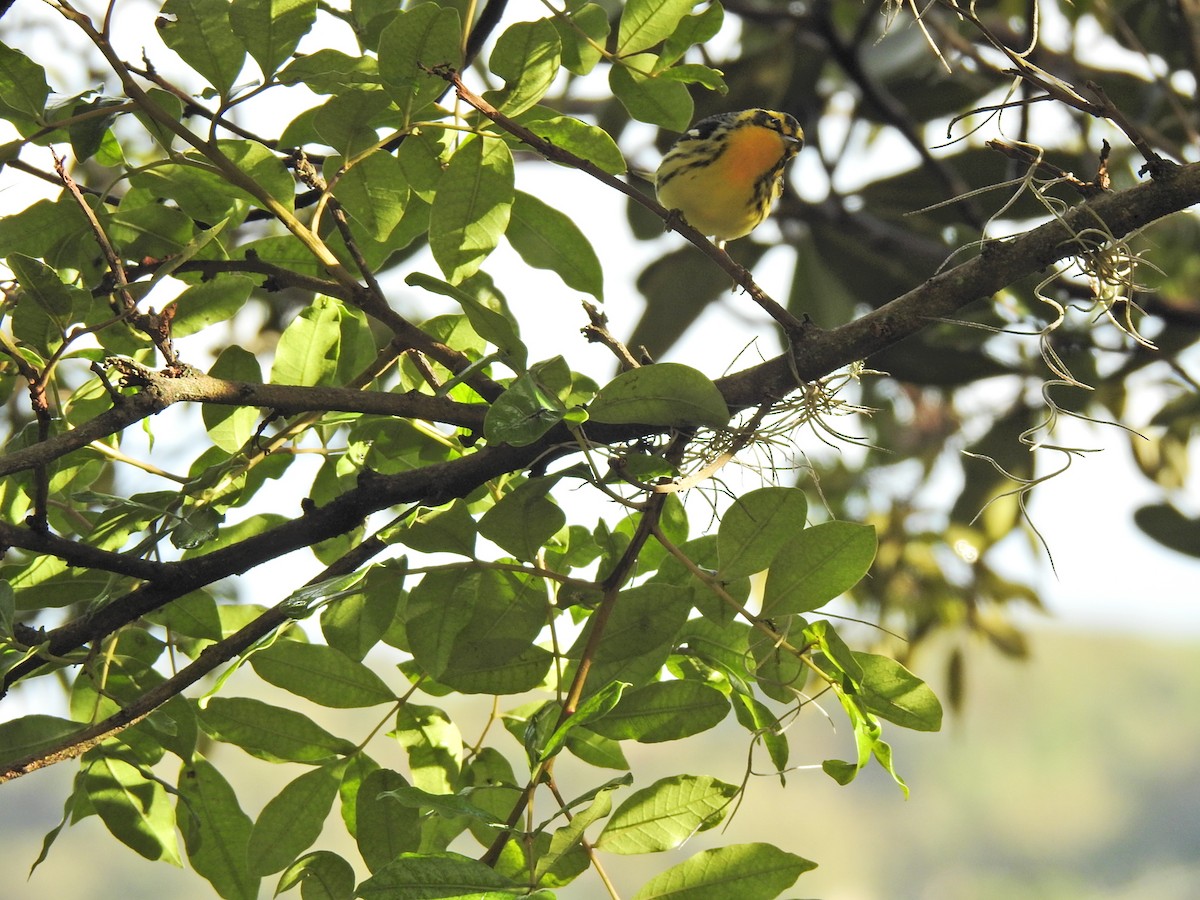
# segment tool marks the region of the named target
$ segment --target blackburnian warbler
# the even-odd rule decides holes
[[[669,210],[676,211],[695,229],[718,240],[718,245],[747,235],[763,221],[782,192],[784,165],[803,147],[804,134],[796,119],[788,114],[759,108],[713,115],[694,124],[667,152],[656,173],[656,192],[660,203]]]

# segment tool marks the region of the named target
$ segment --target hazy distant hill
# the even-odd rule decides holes
[[[817,770],[792,772],[782,790],[777,779],[758,778],[731,828],[737,842],[765,839],[821,863],[818,870],[802,877],[789,896],[847,900],[1189,900],[1200,896],[1200,645],[1073,634],[1043,628],[1032,636],[1033,658],[1025,665],[1006,662],[982,646],[970,658],[967,709],[940,734],[920,735],[889,729],[899,770],[913,791],[907,803],[889,777],[874,769],[845,789]],[[94,818],[63,832],[46,862],[27,883],[23,875],[38,854],[43,834],[57,824],[72,769],[62,766],[26,777],[0,790],[0,862],[6,872],[4,900],[169,898],[175,900],[210,900],[208,885],[193,874],[146,862],[107,837]],[[850,734],[833,732],[827,719],[810,712],[790,732],[793,763],[818,765],[827,756],[847,757],[853,748]],[[712,734],[689,741],[693,771],[739,782],[746,759],[745,732],[725,727],[726,748],[716,753]],[[607,857],[606,866],[626,898],[649,873],[663,869],[663,858]],[[666,752],[662,773],[677,771],[680,747],[627,747],[649,759]],[[599,884],[586,878],[558,896],[588,900],[604,896]],[[241,799],[251,816],[271,796],[269,786]],[[914,666],[936,686],[939,661],[931,654]],[[701,834],[678,858],[708,846]],[[266,880],[262,896],[271,896],[275,879]]]

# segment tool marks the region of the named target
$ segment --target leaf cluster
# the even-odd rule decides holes
[[[502,3],[352,1],[346,10],[306,0],[166,0],[153,24],[162,44],[131,63],[112,40],[121,13],[97,17],[55,0],[61,43],[102,63],[107,85],[74,94],[57,63],[0,43],[0,112],[17,137],[0,148],[5,177],[53,184],[53,193],[1,217],[0,388],[6,401],[0,488],[0,668],[5,693],[57,676],[67,688],[65,710],[0,723],[3,780],[76,757],[80,772],[41,858],[64,826],[92,816],[141,857],[188,865],[224,898],[255,898],[264,879],[306,897],[547,896],[588,873],[610,891],[623,855],[668,851],[728,820],[761,773],[784,782],[798,766],[816,765],[844,785],[875,760],[907,794],[883,728],[938,730],[943,708],[901,647],[846,626],[828,607],[843,598],[915,641],[945,627],[973,629],[1015,654],[1021,638],[993,609],[1037,596],[993,567],[988,551],[1021,525],[1023,492],[1040,478],[1028,451],[1060,413],[1125,421],[1129,376],[1150,366],[1149,316],[1173,325],[1155,339],[1173,365],[1175,392],[1152,420],[1155,447],[1137,458],[1165,495],[1137,521],[1166,544],[1195,553],[1194,524],[1176,506],[1197,411],[1180,357],[1197,339],[1193,218],[1169,218],[1155,231],[1158,275],[1149,279],[1140,229],[1200,201],[1196,151],[1195,130],[1173,80],[1097,69],[1038,40],[1020,2],[979,14],[973,4],[818,3],[774,8],[677,0],[547,4],[541,18],[499,20]],[[789,183],[776,224],[794,280],[785,304],[768,297],[746,271],[769,249],[749,238],[730,257],[680,227],[720,268],[686,250],[658,258],[636,282],[651,303],[627,342],[590,303],[604,299],[603,224],[567,215],[535,176],[551,163],[630,196],[633,231],[666,212],[636,187],[626,162],[644,122],[669,136],[718,106],[790,109],[804,116],[813,159]],[[698,853],[641,884],[635,897],[777,897],[815,864],[780,846],[732,843]],[[649,364],[626,343],[661,356],[728,287],[731,275],[781,327],[783,353],[713,381],[708,359]],[[569,350],[538,360],[527,341],[537,318],[517,314],[489,265],[503,245],[588,309],[584,334],[617,356],[615,378],[584,370]],[[747,747],[743,782],[683,772],[641,785],[627,746],[671,744],[724,727]],[[1129,48],[1151,27],[1173,72],[1193,63],[1143,3],[1075,4],[1058,11],[1069,34],[1092,15]],[[788,724],[818,703],[847,723],[847,759],[814,760],[789,742]],[[922,481],[964,443],[979,465],[951,499],[880,487],[894,471]],[[291,777],[261,811],[244,810],[226,760],[236,750]],[[320,846],[334,810],[358,852],[352,859]],[[917,164],[864,173],[863,157],[900,146]],[[972,139],[990,125],[1016,135],[1003,154]],[[1072,125],[1043,139],[1039,109],[1056,108]],[[1006,385],[1001,402],[969,402],[986,380]],[[741,459],[760,470],[747,488],[726,477]],[[269,578],[238,583],[246,572],[288,558]],[[958,141],[943,153],[929,149],[947,122]],[[492,698],[481,723],[463,698]],[[851,130],[827,129],[850,102]],[[1006,328],[1034,334],[1014,351]],[[1059,395],[1099,385],[1085,403]],[[827,442],[848,450],[814,463]],[[555,770],[569,756],[585,776]]]

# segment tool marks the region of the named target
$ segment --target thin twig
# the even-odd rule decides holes
[[[443,78],[455,88],[458,97],[509,133],[518,138],[547,159],[578,169],[634,200],[662,219],[668,228],[675,231],[703,252],[723,270],[793,338],[803,334],[810,325],[794,316],[757,285],[750,273],[704,235],[647,195],[592,163],[548,141],[506,116],[481,97],[473,93],[464,85],[458,72],[450,66],[440,65],[425,70]]]
[[[232,659],[295,617],[294,608],[288,598],[264,612],[230,636],[205,648],[194,661],[174,675],[140,695],[126,706],[102,721],[86,727],[51,746],[16,760],[8,761],[0,774],[0,784],[58,762],[76,757],[143,720],[160,707],[224,663]],[[355,571],[388,546],[389,542],[379,539],[378,533],[355,547],[305,584],[311,586]],[[395,519],[380,530],[394,527]],[[416,510],[414,505],[400,518]]]
[[[180,361],[174,349],[170,334],[170,326],[174,313],[174,304],[170,305],[160,313],[141,313],[133,296],[122,259],[113,246],[94,211],[84,198],[82,192],[66,169],[64,158],[54,154],[54,169],[90,224],[96,241],[105,257],[115,281],[115,292],[119,297],[126,319],[149,336],[162,355],[167,366],[174,369],[180,365]]]
[[[618,360],[622,371],[640,367],[640,363],[631,353],[626,345],[615,337],[608,329],[608,319],[606,314],[593,304],[585,300],[583,306],[589,318],[589,325],[582,327],[581,332],[589,342],[602,344],[610,350]]]

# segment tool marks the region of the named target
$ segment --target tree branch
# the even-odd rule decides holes
[[[680,219],[676,211],[668,210],[652,198],[591,162],[542,138],[503,114],[484,99],[470,91],[463,83],[458,72],[448,66],[438,66],[428,71],[443,78],[454,87],[459,98],[546,158],[578,169],[629,197],[662,219],[668,228],[677,232],[712,260],[792,337],[804,332],[806,324],[794,316],[766,293],[754,280],[750,272],[733,260],[724,249],[714,244],[703,234]]]
[[[123,358],[116,362],[127,383],[143,389],[106,412],[71,430],[0,458],[0,476],[31,468],[70,453],[180,402],[192,402],[217,405],[267,408],[283,414],[319,411],[354,412],[444,423],[475,431],[482,431],[486,407],[481,404],[468,404],[415,391],[396,393],[336,387],[314,387],[256,383],[219,379],[189,368],[179,375],[154,371]]]
[[[797,374],[802,381],[813,381],[855,361],[867,358],[939,319],[945,319],[976,300],[990,297],[1011,284],[1069,257],[1098,249],[1100,231],[1120,240],[1162,218],[1200,203],[1200,162],[1179,167],[1171,177],[1147,182],[1121,192],[1107,193],[1071,208],[1062,216],[1012,239],[988,243],[978,257],[938,274],[902,296],[852,322],[826,332],[813,331],[797,340],[792,361],[784,354],[758,366],[716,381],[731,409],[739,410],[759,405],[766,396],[781,395],[794,387]]]
[[[1200,162],[1180,167],[1174,175],[1079,204],[1060,217],[1013,239],[988,244],[979,256],[938,275],[886,305],[830,332],[813,329],[797,338],[790,352],[716,382],[732,410],[741,410],[784,397],[802,382],[814,381],[854,361],[867,357],[976,301],[1068,257],[1093,252],[1101,245],[1100,233],[1119,240],[1161,218],[1200,203]],[[357,486],[323,507],[234,545],[181,562],[165,564],[164,579],[141,587],[124,597],[47,633],[49,656],[59,656],[108,634],[190,591],[355,528],[371,513],[404,502],[435,506],[465,495],[496,476],[525,469],[541,458],[577,446],[565,426],[558,426],[533,444],[523,447],[491,446],[459,459],[387,476],[364,473]],[[631,440],[662,430],[638,426],[587,427],[589,439],[610,443]],[[2,690],[44,664],[34,658],[6,673]],[[146,392],[130,401],[154,407],[154,392]]]

